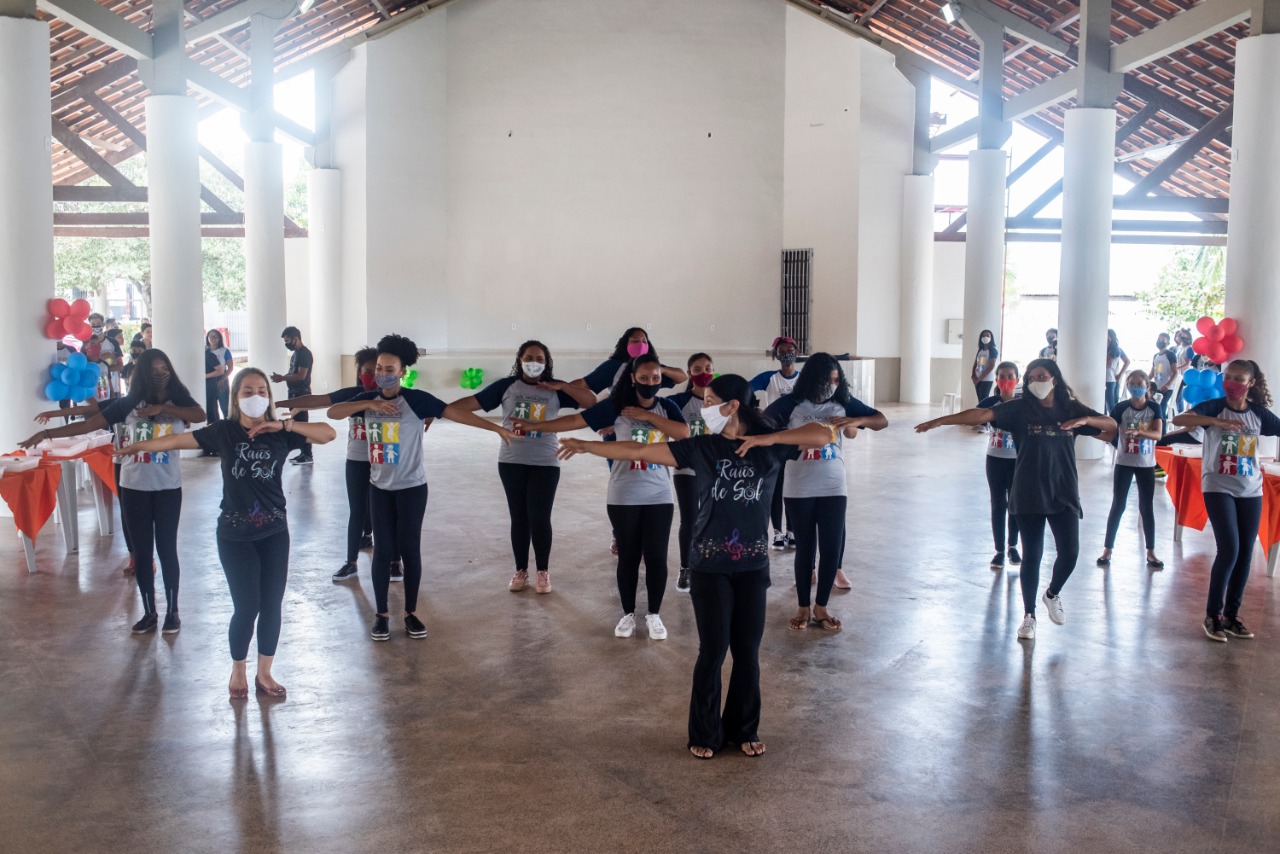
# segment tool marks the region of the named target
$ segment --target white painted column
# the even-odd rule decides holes
[[[909,175],[904,177],[901,274],[900,349],[901,357],[900,399],[903,403],[926,404],[931,402],[931,342],[934,236],[934,179],[932,175]]]
[[[55,354],[55,342],[44,337],[48,301],[54,294],[54,265],[49,86],[49,24],[30,18],[0,17],[0,300],[0,350],[5,368],[0,373],[0,397],[6,404],[0,417],[0,453],[15,449],[17,442],[35,432],[33,415],[50,405],[42,395]]]
[[[246,298],[249,332],[248,363],[267,372],[286,372],[289,356],[281,340],[281,331],[292,322],[287,318],[283,224],[283,191],[282,148],[278,143],[250,141],[245,146],[245,228]],[[302,325],[308,318],[301,318],[292,324],[300,327],[305,341],[310,344],[314,336]],[[283,393],[282,385],[275,392]]]
[[[1001,344],[1002,311],[1005,268],[1005,183],[1008,165],[1008,154],[1002,149],[977,149],[968,154],[969,173],[966,236],[964,313],[961,371],[962,404],[971,408],[978,402],[970,376],[981,330],[990,329],[996,337],[997,345]]]
[[[1239,357],[1256,360],[1274,389],[1280,373],[1280,342],[1275,334],[1280,327],[1280,238],[1280,159],[1276,150],[1276,140],[1280,138],[1280,105],[1276,100],[1276,81],[1280,79],[1280,34],[1264,34],[1241,39],[1237,44],[1230,215],[1226,269],[1226,316],[1236,319],[1245,346]]]
[[[195,100],[184,95],[152,95],[146,98],[148,199],[153,304],[151,308],[154,344],[168,355],[176,373],[200,404],[204,405],[204,335],[201,244],[198,118]]]
[[[1067,111],[1065,121],[1063,202],[1058,331],[1058,365],[1080,401],[1097,411],[1104,410],[1105,378],[1101,357],[1106,338],[1110,284],[1110,264],[1116,112],[1106,108],[1076,108]],[[1102,455],[1102,444],[1089,438],[1077,442],[1077,458],[1096,459]]]
[[[336,169],[313,168],[308,175],[309,240],[311,312],[310,327],[306,340],[315,357],[313,393],[323,394],[341,387],[341,366],[343,333],[342,306],[342,244],[341,171]]]

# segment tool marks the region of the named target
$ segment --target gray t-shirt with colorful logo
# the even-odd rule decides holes
[[[783,498],[798,498],[847,496],[848,488],[842,450],[843,431],[833,430],[833,440],[822,448],[803,450],[798,458],[786,463]],[[845,405],[831,399],[822,403],[798,401],[792,396],[785,396],[767,409],[765,414],[787,429],[793,429],[814,422],[825,422],[838,417],[870,417],[880,413],[852,396]]]
[[[607,503],[611,505],[648,505],[673,503],[671,468],[666,466],[635,461],[615,461],[610,468]],[[588,426],[596,432],[612,426],[616,441],[634,441],[643,444],[653,444],[668,441],[668,436],[647,422],[633,420],[620,414],[612,399],[606,399],[584,411],[582,415]],[[668,398],[657,398],[654,407],[655,414],[670,420],[684,422],[683,416],[678,406]]]
[[[185,432],[187,423],[166,413],[143,418],[137,412],[149,405],[145,401],[135,404],[132,398],[124,397],[100,407],[100,413],[114,430],[116,447],[123,449],[134,443]],[[121,457],[120,486],[137,491],[162,491],[182,488],[182,479],[179,453],[175,451],[147,452]],[[171,405],[180,407],[197,406],[196,401],[189,396],[178,395],[167,401]]]
[[[517,377],[507,377],[491,384],[475,395],[477,401],[486,413],[501,405],[503,414],[502,424],[510,430],[515,420],[531,423],[543,423],[559,418],[560,408],[578,408],[578,404],[570,395],[530,384]],[[516,431],[517,438],[509,444],[500,443],[498,459],[500,463],[543,466],[559,466],[557,455],[559,444],[557,434],[531,430],[525,432]]]
[[[398,409],[394,414],[383,414],[371,409],[364,411],[371,484],[385,491],[397,491],[422,485],[427,482],[423,449],[424,432],[423,426],[426,419],[443,417],[446,404],[429,393],[420,390],[402,388],[392,400]],[[355,400],[370,400],[381,397],[380,390],[360,394]]]

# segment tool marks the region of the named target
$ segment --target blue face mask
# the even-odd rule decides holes
[[[378,388],[384,390],[397,388],[400,384],[400,377],[395,375],[379,374],[375,374],[374,381]]]
[[[1132,398],[1137,399],[1145,397],[1147,389],[1142,386],[1128,386],[1128,392]]]

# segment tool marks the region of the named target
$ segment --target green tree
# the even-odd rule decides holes
[[[1162,270],[1154,286],[1136,295],[1146,314],[1162,321],[1166,328],[1173,329],[1193,324],[1199,318],[1206,315],[1218,318],[1223,316],[1225,295],[1225,250],[1221,247],[1180,247]]]

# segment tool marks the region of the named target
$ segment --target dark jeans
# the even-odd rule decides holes
[[[422,574],[421,534],[428,498],[428,484],[389,492],[371,485],[371,504],[374,532],[374,549],[372,565],[372,574],[377,614],[387,614],[391,563],[398,552],[403,566],[405,613],[415,613]]]
[[[757,741],[761,707],[759,649],[765,625],[766,593],[770,583],[768,568],[746,572],[726,573],[693,572],[691,576],[691,597],[699,638],[699,653],[694,668],[688,730],[688,747],[700,746],[718,750],[726,744]],[[722,667],[727,652],[731,652],[733,659],[728,691],[721,713]]]
[[[659,614],[668,574],[667,565],[669,537],[674,508],[670,503],[650,505],[607,505],[607,510],[618,544],[617,582],[623,614],[635,614],[640,562],[644,559],[649,613]]]
[[[548,571],[553,535],[551,516],[560,475],[559,466],[542,466],[499,462],[498,466],[499,476],[505,492],[511,521],[511,543],[517,571],[528,571],[530,546],[532,543],[537,571]]]
[[[206,411],[208,423],[212,424],[227,417],[229,413],[229,383],[224,383],[217,380],[206,380]]]
[[[356,563],[362,537],[372,533],[372,522],[370,506],[370,463],[363,461],[347,460],[345,466],[346,489],[349,507],[349,516],[347,526],[346,563]]]
[[[182,502],[182,489],[146,491],[118,487],[121,506],[122,523],[132,544],[131,548],[135,561],[135,579],[147,614],[156,614],[153,552],[158,553],[164,585],[168,612],[177,612],[180,572],[177,545],[177,534]]]
[[[1153,503],[1155,486],[1154,468],[1150,468],[1121,465],[1115,465],[1113,475],[1113,498],[1109,514],[1104,545],[1108,549],[1113,549],[1119,525],[1125,511],[1131,481],[1137,480],[1140,513],[1147,550],[1153,550],[1155,546],[1154,517]]]
[[[293,459],[313,459],[313,449],[311,444],[306,444],[300,449],[298,454]],[[304,410],[298,412],[292,416],[295,421],[300,423],[309,422],[309,412]]]
[[[698,493],[696,476],[686,475],[677,475],[673,478],[680,517],[677,537],[678,541],[681,569],[687,569],[689,565],[689,556],[693,525],[698,511]]]
[[[1258,535],[1262,506],[1262,497],[1238,498],[1224,493],[1206,492],[1203,496],[1218,550],[1212,567],[1206,613],[1210,616],[1223,616],[1229,620],[1237,618],[1250,571],[1254,548],[1254,542]]]
[[[979,402],[990,396],[994,381],[988,380],[975,383],[975,387],[977,398]]]
[[[783,492],[785,465],[779,468],[774,488],[771,507],[771,523],[775,533],[792,530],[789,518],[784,529],[784,503]]]
[[[991,524],[996,552],[1003,553],[1006,548],[1005,528],[1007,523],[1008,536],[1007,544],[1010,549],[1018,546],[1019,532],[1017,517],[1008,511],[1008,497],[1012,486],[1017,460],[990,456],[986,456],[986,475],[990,494]]]
[[[228,634],[231,656],[234,661],[245,661],[256,623],[259,656],[275,656],[282,624],[282,603],[287,580],[290,539],[288,529],[261,539],[247,541],[217,537],[218,552],[229,586],[234,608]]]
[[[1105,407],[1104,412],[1109,413],[1115,408],[1118,402],[1117,398],[1118,384],[1116,381],[1107,381],[1105,384],[1105,395],[1104,393]]]
[[[827,496],[812,498],[786,498],[787,517],[793,526],[796,539],[794,569],[799,607],[810,607],[811,574],[814,568],[815,555],[818,559],[816,605],[826,607],[842,555],[847,501],[846,496]]]
[[[1020,573],[1020,581],[1025,613],[1034,615],[1036,611],[1037,592],[1042,558],[1044,550],[1044,530],[1047,523],[1054,537],[1057,554],[1048,590],[1052,595],[1057,596],[1075,568],[1079,553],[1079,517],[1074,510],[1066,510],[1053,515],[1035,514],[1017,514],[1017,519],[1023,542],[1023,560]]]

